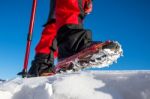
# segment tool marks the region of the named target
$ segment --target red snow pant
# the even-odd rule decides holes
[[[82,22],[86,14],[90,12],[92,8],[92,0],[51,0],[51,1],[56,3],[52,4],[51,5],[53,10],[56,10],[54,11],[49,10],[51,14],[50,14],[48,22],[49,20],[50,22],[53,17],[53,20],[55,15],[55,22],[51,22],[45,26],[44,30],[43,30],[41,38],[35,49],[37,55],[37,53],[40,53],[49,54],[50,52],[50,48],[52,45],[54,39],[56,36],[58,30],[65,25],[82,25]],[[57,56],[57,52],[55,52],[54,55]]]
[[[44,28],[44,30],[43,30],[41,38],[35,49],[37,55],[37,53],[49,54],[50,52],[50,48],[55,38],[56,34],[56,24],[54,23],[50,23],[52,24],[47,24]],[[54,52],[54,56],[56,57],[57,56],[57,52]]]

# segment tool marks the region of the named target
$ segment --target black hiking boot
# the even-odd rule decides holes
[[[53,71],[54,65],[54,59],[51,55],[43,54],[38,54],[34,57],[36,58],[32,61],[32,64],[28,72],[28,77],[32,77],[43,76],[47,76],[49,74],[50,75],[54,74],[54,69]]]

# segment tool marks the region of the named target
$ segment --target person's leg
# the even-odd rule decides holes
[[[36,54],[40,53],[49,54],[50,52],[50,46],[51,46],[56,35],[56,29],[55,22],[48,24],[45,26],[43,31],[42,34],[41,38],[35,49]]]
[[[58,30],[57,34],[58,48],[59,52],[58,59],[61,60],[65,59],[66,58],[75,54],[83,49],[87,46],[89,45],[92,40],[91,31],[83,28],[83,20],[85,16],[87,13],[85,11],[85,5],[87,0],[56,0],[56,26]]]
[[[50,8],[51,6],[49,17],[47,23],[43,26],[45,26],[43,30],[41,38],[35,49],[36,54],[35,55],[34,60],[32,62],[31,68],[30,68],[28,73],[30,74],[28,75],[35,76],[40,76],[44,73],[51,72],[53,72],[54,64],[54,57],[57,57],[57,53],[56,51],[57,47],[57,43],[55,38],[56,34],[56,22],[54,13],[55,5],[54,0],[51,0],[50,5],[51,5]]]
[[[50,7],[48,19],[46,23],[45,25],[44,23],[44,30],[43,30],[41,38],[38,44],[35,49],[36,53],[42,53],[49,54],[50,52],[50,48],[53,42],[56,35],[56,24],[55,11],[55,7],[56,3],[55,0],[50,0]],[[57,56],[55,53],[55,58]]]
[[[104,42],[99,41],[95,42],[96,41],[92,41],[92,34],[90,30],[87,30],[83,28],[83,24],[82,23],[85,16],[85,15],[89,14],[92,9],[92,3],[91,5],[92,0],[56,0],[56,24],[57,32],[58,52],[59,50],[58,59],[58,64],[56,67],[56,72],[64,72],[68,70],[75,71],[77,71],[85,68],[89,66],[99,66],[99,65],[103,66],[102,62],[107,63],[107,65],[108,65],[114,62],[114,60],[117,60],[117,57],[115,57],[116,54],[109,54],[109,52],[113,51],[114,53],[118,52],[118,56],[120,56],[120,53],[122,53],[118,43],[116,42],[107,41],[103,43]],[[109,57],[110,56],[114,56],[113,60],[112,59],[108,59]],[[107,53],[105,50],[106,49],[112,50]],[[105,62],[104,61],[103,59],[105,59]]]
[[[42,33],[41,39],[40,40],[37,46],[36,47],[35,51],[36,51],[35,57],[33,61],[32,60],[32,65],[29,71],[29,74],[33,76],[40,76],[42,73],[47,72],[51,72],[51,71],[54,66],[54,54],[56,51],[56,47],[54,43],[56,43],[54,39],[55,39],[56,31],[55,27],[55,23],[50,23],[52,24],[48,24],[44,29]]]

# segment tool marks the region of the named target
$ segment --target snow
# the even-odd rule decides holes
[[[0,79],[0,84],[4,82],[5,80]]]
[[[48,77],[47,77],[25,78],[25,79],[18,77],[0,84],[0,99],[149,99],[150,95],[150,71],[85,71],[83,72],[73,73],[59,74],[54,76]]]

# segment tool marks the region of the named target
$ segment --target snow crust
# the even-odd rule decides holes
[[[13,79],[0,84],[0,99],[150,99],[150,71],[85,71],[83,72],[73,73],[59,74],[54,76],[48,77],[27,78],[23,79],[19,77]]]

